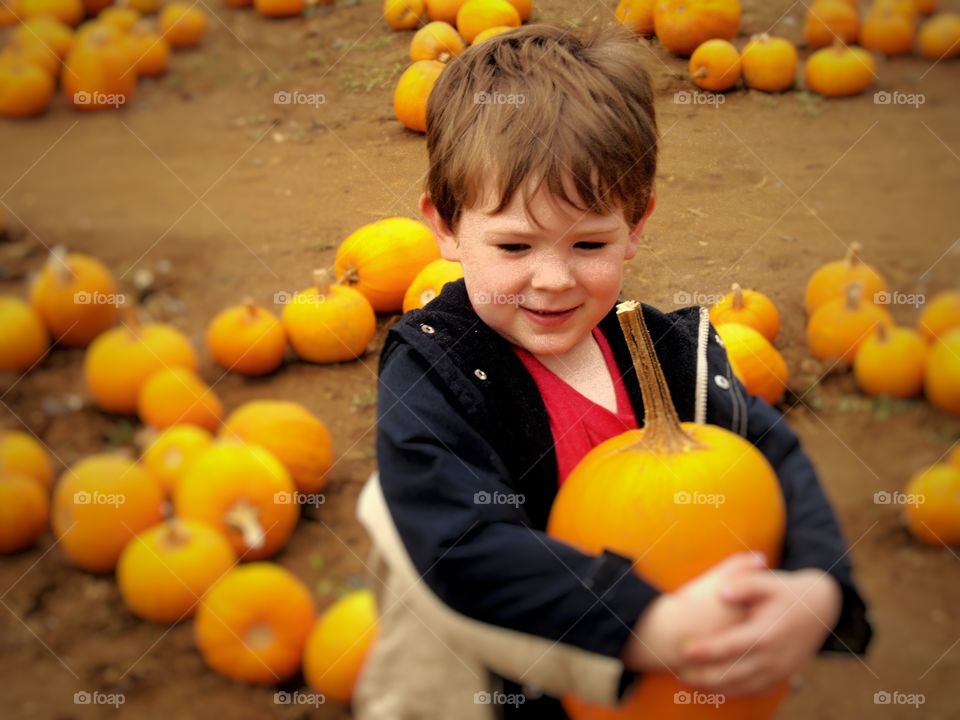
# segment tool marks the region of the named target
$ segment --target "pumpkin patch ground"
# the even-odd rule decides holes
[[[360,227],[392,217],[415,217],[427,161],[424,138],[396,121],[394,87],[410,61],[411,30],[393,30],[383,18],[381,1],[311,3],[305,16],[279,19],[219,2],[204,2],[205,24],[180,28],[202,37],[197,46],[171,53],[167,74],[142,80],[122,108],[78,113],[59,90],[39,117],[0,121],[0,294],[30,302],[28,283],[56,246],[98,259],[144,323],[169,324],[197,353],[177,352],[222,405],[209,422],[218,447],[227,439],[218,423],[249,401],[299,402],[327,427],[333,459],[312,487],[278,469],[287,493],[323,497],[280,526],[290,542],[262,562],[279,564],[308,591],[318,616],[358,588],[380,589],[367,574],[369,543],[355,516],[357,494],[374,467],[377,354],[396,312],[377,314],[374,336],[359,360],[316,365],[289,348],[277,371],[226,372],[207,347],[211,321],[222,311],[255,305],[288,322],[315,269],[333,273],[337,248]],[[790,371],[781,408],[807,448],[841,522],[876,632],[870,654],[861,661],[820,656],[798,676],[777,718],[956,718],[960,649],[960,550],[923,542],[908,531],[901,502],[912,477],[947,458],[960,437],[960,418],[924,399],[894,400],[861,392],[853,371],[814,358],[806,340],[805,284],[816,269],[845,255],[852,244],[886,282],[882,306],[898,325],[916,328],[924,300],[960,287],[960,222],[955,207],[960,175],[960,59],[875,54],[877,76],[868,92],[835,100],[804,91],[804,2],[743,0],[736,49],[761,32],[788,39],[799,49],[795,86],[780,95],[736,87],[718,95],[698,90],[689,79],[689,58],[674,56],[655,39],[639,35],[655,85],[661,145],[656,204],[635,259],[627,264],[624,294],[670,311],[689,304],[713,305],[736,283],[771,298],[781,322],[773,344]],[[79,569],[49,529],[28,550],[0,556],[0,693],[2,718],[350,718],[349,708],[332,700],[314,707],[282,701],[310,691],[301,672],[272,685],[244,685],[217,674],[203,661],[190,619],[172,626],[147,622],[129,610],[113,573]],[[25,374],[0,372],[0,431],[26,429],[52,450],[53,479],[92,455],[126,449],[137,454],[150,444],[136,413],[140,360],[129,347],[124,364],[92,362],[89,371],[103,406],[124,407],[128,416],[100,410],[84,379],[87,348],[74,344],[53,350]],[[614,22],[616,1],[536,0],[530,22]],[[0,498],[29,495],[30,463],[22,462]],[[123,696],[122,706],[79,707],[75,693]],[[25,305],[7,303],[33,331],[34,345],[44,337]],[[18,530],[29,542],[43,503],[30,501],[31,515]],[[115,335],[120,339],[139,330],[122,306]],[[297,628],[260,628],[306,640],[306,608]],[[10,358],[11,368],[33,363],[36,346]],[[938,10],[960,13],[960,0],[939,0]],[[369,314],[357,315],[352,328],[369,332]],[[113,293],[105,284],[89,287],[94,299]],[[943,349],[944,377],[958,371]],[[156,494],[170,493],[180,480],[169,477]],[[218,346],[235,355],[229,331]],[[113,492],[101,477],[90,492]],[[90,566],[112,567],[115,555]],[[0,45],[15,32],[4,25]]]

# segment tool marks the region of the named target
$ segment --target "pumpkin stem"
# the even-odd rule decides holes
[[[259,511],[246,501],[241,500],[230,509],[225,518],[227,525],[241,533],[243,537],[243,543],[248,549],[257,550],[264,546],[265,538],[265,533],[259,521]]]
[[[879,342],[883,343],[887,343],[889,340],[889,332],[886,325],[881,322],[876,324],[876,335]]]
[[[190,535],[185,526],[177,519],[174,518],[168,522],[166,527],[167,531],[164,535],[164,539],[170,548],[175,548],[180,547],[188,543],[190,539]]]
[[[353,266],[349,266],[344,273],[338,282],[342,284],[344,283],[350,285],[356,284],[359,280],[358,270]]]
[[[860,256],[860,252],[862,251],[862,247],[859,242],[854,241],[850,245],[844,260],[849,268],[862,263]]]
[[[120,308],[120,312],[123,323],[127,328],[135,337],[139,337],[139,333],[141,326],[135,310],[132,304],[123,303]]]
[[[331,283],[329,270],[325,268],[321,268],[313,270],[313,279],[315,287],[316,287],[318,296],[325,296],[329,294]]]
[[[258,316],[257,306],[253,298],[248,296],[243,299],[243,305],[244,305],[248,315],[248,319],[252,321],[256,320]]]
[[[437,55],[437,60],[443,63],[448,62],[451,56],[449,52],[443,51]]]
[[[694,78],[701,78],[705,77],[709,74],[709,70],[705,67],[701,67],[691,76]]]
[[[859,309],[861,303],[863,290],[863,281],[858,280],[847,285],[846,292],[846,306],[848,310],[855,311]]]
[[[62,245],[57,245],[51,250],[47,263],[59,285],[67,285],[74,276],[74,274],[68,263],[68,253],[66,247]]]
[[[644,431],[637,445],[645,446],[658,452],[671,454],[683,452],[701,446],[695,438],[682,428],[658,359],[655,352],[654,344],[644,320],[640,303],[633,301],[624,301],[617,306],[617,315],[629,349],[640,385],[645,412]]]
[[[732,307],[736,310],[741,310],[744,306],[744,299],[741,286],[737,283],[733,283],[731,290],[733,296],[732,301]]]

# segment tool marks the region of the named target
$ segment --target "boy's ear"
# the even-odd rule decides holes
[[[450,231],[446,223],[440,215],[428,193],[424,192],[419,198],[419,207],[421,214],[435,235],[443,258],[452,261],[459,261],[459,243],[454,233]]]
[[[631,228],[629,232],[627,252],[625,258],[628,260],[633,258],[636,254],[639,241],[646,221],[652,213],[656,204],[656,198],[655,194],[651,194],[648,204],[644,213],[640,220]]]

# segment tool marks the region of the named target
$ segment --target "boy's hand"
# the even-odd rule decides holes
[[[770,571],[741,575],[732,579],[721,592],[729,603],[746,608],[748,619],[744,622],[711,634],[691,640],[684,644],[679,675],[682,681],[692,686],[733,696],[761,693],[786,679],[816,653],[838,619],[842,601],[840,587],[832,577],[820,570],[807,569],[792,572]]]
[[[765,560],[760,554],[746,552],[732,555],[671,593],[665,593],[652,602],[637,621],[630,638],[620,657],[629,669],[640,672],[678,669],[683,661],[681,652],[683,644],[688,640],[710,636],[724,629],[743,622],[747,617],[747,610],[739,603],[728,602],[721,595],[722,588],[737,579],[745,580],[758,574],[766,568]]]

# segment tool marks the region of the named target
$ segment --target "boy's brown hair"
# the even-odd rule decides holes
[[[498,200],[497,213],[506,207],[518,188],[528,209],[533,192],[527,193],[526,181],[535,179],[534,192],[545,181],[550,191],[580,209],[606,213],[621,209],[630,227],[642,218],[653,189],[657,157],[657,133],[652,82],[643,65],[643,51],[636,39],[620,27],[596,28],[582,32],[537,23],[500,34],[467,50],[448,64],[432,91],[428,102],[427,143],[430,165],[426,189],[447,227],[455,229],[463,209],[481,206],[491,189]],[[579,198],[571,197],[564,184],[564,176],[573,180]]]

